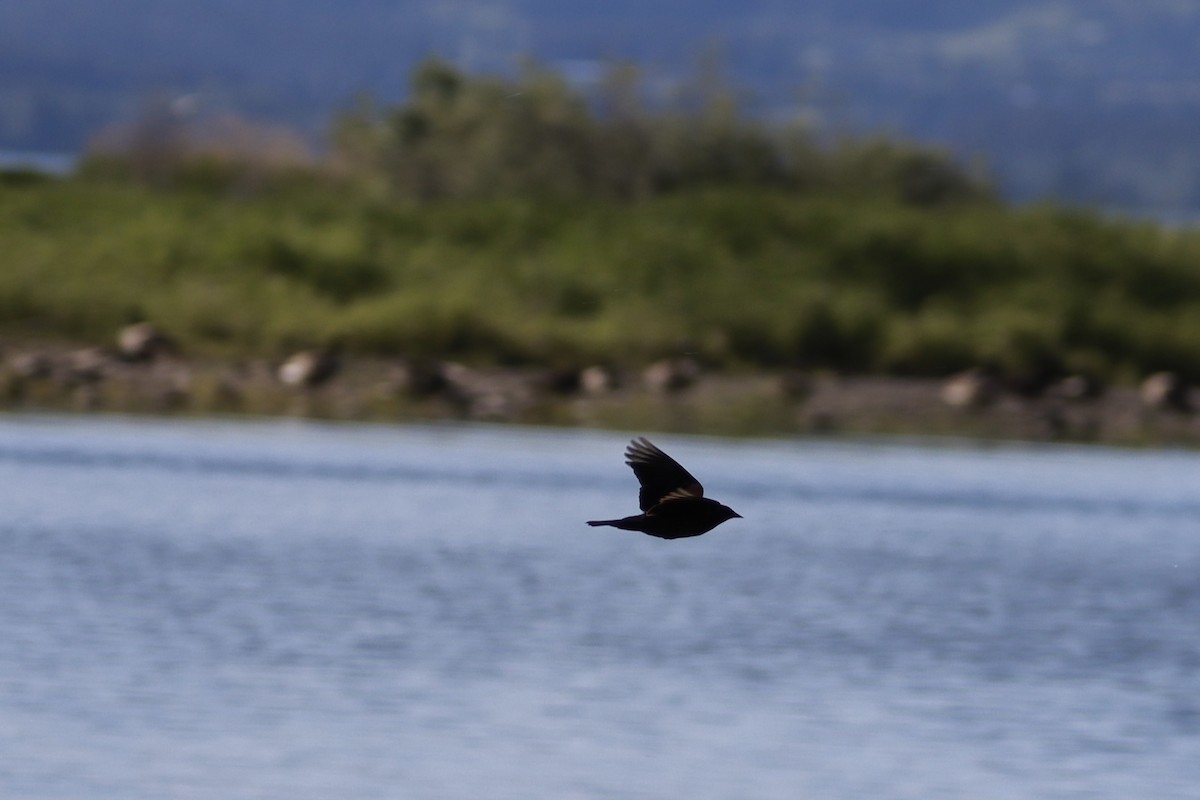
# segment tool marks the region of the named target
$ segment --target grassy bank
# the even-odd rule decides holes
[[[1014,210],[983,202],[923,207],[892,198],[762,187],[694,188],[640,199],[454,199],[407,204],[365,190],[358,183],[308,175],[247,192],[186,186],[165,189],[109,180],[7,180],[0,185],[0,335],[11,341],[110,342],[117,327],[132,320],[151,320],[195,357],[272,356],[301,345],[339,342],[347,353],[430,355],[482,363],[574,365],[600,361],[629,366],[685,351],[717,367],[827,367],[841,372],[933,376],[984,363],[1014,378],[1075,370],[1124,381],[1163,368],[1200,380],[1200,234],[1127,223],[1046,207]]]

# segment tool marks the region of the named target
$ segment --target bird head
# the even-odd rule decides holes
[[[736,518],[743,518],[742,516],[731,508],[722,504],[721,503],[718,510],[721,516],[721,522]]]

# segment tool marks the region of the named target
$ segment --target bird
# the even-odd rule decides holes
[[[610,526],[626,530],[637,531],[663,539],[676,539],[702,535],[728,520],[743,517],[729,507],[703,496],[703,486],[686,469],[643,436],[631,441],[625,452],[626,462],[633,470],[640,484],[639,505],[643,513],[619,519],[587,521],[588,526]]]

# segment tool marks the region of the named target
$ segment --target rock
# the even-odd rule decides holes
[[[579,374],[579,389],[584,395],[596,396],[606,394],[616,389],[619,384],[618,378],[615,372],[607,367],[598,365],[593,365],[582,370]]]
[[[68,354],[65,365],[65,377],[70,384],[94,384],[100,382],[104,377],[110,366],[109,356],[100,348],[92,347],[74,351]]]
[[[1155,410],[1165,410],[1187,412],[1191,410],[1188,387],[1185,381],[1175,373],[1165,371],[1149,375],[1140,386],[1139,397],[1144,407]]]
[[[992,404],[999,398],[1001,388],[997,380],[981,368],[972,368],[949,379],[942,385],[941,396],[942,401],[953,408],[966,409],[980,409]]]
[[[649,390],[660,393],[675,393],[691,387],[699,378],[701,373],[701,367],[695,359],[684,357],[668,359],[653,363],[644,370],[642,376],[644,384]]]
[[[430,366],[430,373],[413,375],[421,381],[409,390],[425,391],[426,395],[445,402],[455,415],[472,419],[495,421],[510,421],[517,418],[533,401],[541,388],[536,376],[502,371],[474,369],[452,362],[441,362]]]
[[[783,398],[789,401],[798,402],[806,400],[813,392],[815,388],[815,383],[811,375],[803,371],[794,369],[781,374],[778,380],[779,391]]]
[[[416,398],[431,397],[448,391],[451,385],[446,363],[428,360],[412,360],[399,363],[392,370],[387,384],[395,393]]]
[[[278,379],[286,385],[298,388],[311,388],[326,383],[336,375],[340,368],[340,358],[330,350],[308,350],[295,353],[280,366],[277,372]]]
[[[171,346],[169,339],[150,323],[142,322],[126,326],[118,332],[117,341],[118,354],[123,360],[134,362],[152,360],[170,350]]]
[[[11,357],[8,361],[8,367],[11,374],[25,380],[42,380],[50,378],[54,371],[54,361],[48,356],[40,353],[22,352]]]
[[[482,374],[464,365],[454,362],[443,362],[439,368],[446,385],[445,392],[453,398],[468,399],[486,393],[490,388],[487,381]]]
[[[1104,393],[1104,385],[1096,379],[1082,374],[1075,374],[1063,378],[1049,387],[1046,393],[1049,398],[1070,402],[1082,402],[1097,399]]]
[[[566,396],[577,394],[581,389],[581,370],[569,368],[556,368],[547,370],[537,375],[533,382],[534,389],[539,393],[547,393],[555,395]]]

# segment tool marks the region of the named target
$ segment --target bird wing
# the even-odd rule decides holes
[[[639,505],[644,513],[665,499],[678,499],[703,496],[703,488],[699,481],[677,462],[643,437],[632,441],[626,451],[626,462],[633,470],[640,484]]]
[[[699,496],[685,490],[682,489],[671,492],[663,496],[660,501],[656,503],[647,509],[643,509],[646,515],[650,516],[661,515],[664,511],[668,513],[683,508],[680,502],[697,500]]]

